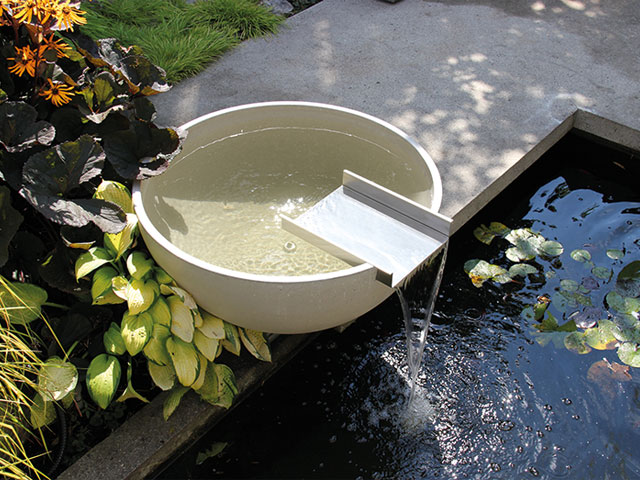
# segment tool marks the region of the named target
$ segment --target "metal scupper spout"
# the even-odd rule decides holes
[[[343,185],[331,193],[307,211],[295,219],[281,215],[283,229],[353,265],[364,263],[372,265],[377,271],[376,279],[392,288],[399,286],[435,254],[449,239],[451,219],[356,174],[344,169],[343,174]]]

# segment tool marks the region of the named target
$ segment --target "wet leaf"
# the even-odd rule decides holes
[[[535,331],[533,335],[537,343],[543,347],[544,347],[550,343],[553,343],[554,347],[558,349],[565,349],[564,340],[569,333],[567,332],[549,331],[545,331],[541,332]]]
[[[227,442],[214,442],[208,449],[198,452],[197,456],[195,461],[196,465],[200,465],[210,458],[215,457],[224,451],[228,444]]]
[[[241,347],[241,339],[240,341],[238,330],[236,326],[227,322],[224,322],[225,338],[221,340],[221,344],[224,349],[235,355],[240,355]]]
[[[504,238],[514,246],[505,252],[508,259],[514,262],[521,262],[534,259],[541,251],[540,249],[545,241],[544,237],[528,228],[524,228],[520,229],[514,229]]]
[[[599,325],[596,327],[587,329],[584,333],[587,345],[597,350],[610,350],[615,349],[618,344],[618,342],[609,328]]]
[[[171,336],[171,332],[167,326],[161,324],[155,323],[153,327],[151,339],[149,341],[144,347],[143,352],[149,361],[161,365],[171,365],[171,358],[166,348],[166,340]]]
[[[70,392],[74,390],[78,381],[78,373],[76,367],[71,363],[54,356],[49,358],[42,366],[38,378],[38,389],[40,393],[45,401],[58,401],[67,396]]]
[[[36,393],[30,406],[30,423],[35,429],[42,428],[54,422],[57,416],[54,402],[45,401],[40,394]]]
[[[103,337],[103,341],[106,352],[113,355],[123,355],[126,351],[126,347],[122,336],[120,327],[116,323],[112,322],[108,330],[104,333]]]
[[[114,256],[104,248],[100,247],[92,247],[86,252],[80,255],[76,261],[75,266],[75,275],[77,281],[98,268],[112,261]]]
[[[113,356],[105,354],[100,354],[92,360],[87,370],[86,380],[87,388],[92,399],[100,408],[104,409],[108,407],[115,395],[120,380],[121,372],[120,364],[117,358]]]
[[[154,384],[164,391],[170,390],[175,386],[176,375],[172,365],[159,365],[153,362],[147,362],[148,370]]]
[[[47,300],[48,296],[46,290],[32,284],[16,282],[4,282],[0,284],[0,309],[12,324],[16,325],[29,323],[37,318],[41,317],[41,307]]]
[[[191,311],[182,301],[179,297],[172,295],[166,299],[171,313],[171,332],[184,341],[188,343],[192,342],[195,329],[193,317]]]
[[[126,226],[124,212],[114,204],[99,199],[77,198],[74,193],[80,187],[101,174],[105,156],[100,146],[91,136],[83,135],[76,141],[63,143],[33,155],[26,162],[23,169],[23,187],[20,191],[21,195],[49,220],[60,224],[80,227],[92,222],[105,232],[116,233]]]
[[[172,415],[178,406],[181,400],[184,395],[190,388],[179,385],[173,388],[165,399],[163,406],[163,417],[165,421]]]
[[[555,257],[560,255],[564,252],[563,247],[559,242],[550,240],[546,240],[540,245],[539,250],[539,254],[549,257]]]
[[[606,252],[607,256],[612,259],[617,260],[622,259],[625,255],[624,251],[617,249],[608,249]]]
[[[181,384],[185,386],[191,386],[195,381],[199,372],[199,360],[197,352],[194,346],[190,343],[185,342],[177,337],[169,337],[166,342],[166,347],[169,354],[178,379]]]
[[[570,254],[571,258],[581,263],[587,263],[591,261],[591,254],[587,250],[581,249],[575,249],[577,250],[573,250]]]
[[[505,269],[497,265],[491,264],[483,260],[473,259],[468,261],[464,265],[464,270],[469,276],[474,286],[479,287],[487,280],[492,280],[501,283],[506,283],[512,280]]]
[[[484,224],[476,228],[473,232],[474,236],[481,242],[486,244],[490,244],[493,239],[498,236],[503,237],[507,235],[510,231],[510,229],[504,225],[498,222],[491,222],[488,228]]]
[[[638,343],[624,342],[618,349],[618,356],[621,361],[626,364],[632,367],[640,368],[640,346]]]
[[[256,358],[259,360],[269,362],[271,361],[271,354],[269,346],[262,332],[244,328],[238,328],[241,340],[246,349]]]
[[[549,311],[546,311],[546,315],[541,323],[533,325],[538,331],[543,332],[572,332],[576,331],[576,327],[575,323],[571,320],[567,321],[563,325],[559,325],[557,320],[553,314]]]
[[[11,195],[8,187],[2,185],[0,188],[0,266],[2,266],[8,261],[8,248],[10,243],[23,221],[23,217],[11,204]]]
[[[511,266],[508,271],[508,275],[511,277],[522,276],[520,277],[525,277],[530,274],[534,274],[538,272],[537,268],[531,265],[524,263],[518,263]]]
[[[152,317],[144,312],[138,315],[134,315],[127,311],[123,317],[121,325],[121,334],[127,350],[130,355],[134,356],[144,349],[147,343],[151,338],[154,326]]]
[[[599,288],[600,288],[600,284],[597,281],[597,280],[592,277],[586,277],[582,279],[581,285],[586,291],[585,293],[595,290]]]
[[[587,345],[586,340],[584,333],[576,331],[568,334],[564,339],[564,344],[567,349],[576,353],[581,354],[585,354],[590,352],[591,348]]]
[[[578,291],[579,285],[579,283],[574,280],[570,279],[564,279],[560,281],[560,285],[562,289],[563,290],[567,292],[574,292]]]

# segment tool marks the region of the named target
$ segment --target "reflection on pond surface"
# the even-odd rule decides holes
[[[276,375],[164,473],[160,478],[506,478],[640,478],[640,368],[633,367],[634,357],[620,354],[622,343],[630,350],[639,339],[638,314],[633,301],[621,304],[610,291],[618,292],[620,272],[640,258],[640,197],[637,167],[628,157],[573,136],[564,140],[534,166],[535,173],[521,180],[452,238],[446,268],[417,382],[414,405],[407,407],[409,388],[405,340],[400,305],[394,296],[341,334],[328,332]],[[513,229],[527,228],[562,245],[562,253],[527,260],[539,273],[513,277],[507,284],[488,279],[478,289],[462,267],[469,259],[482,259],[507,270],[513,263],[504,252],[513,245],[499,238],[486,245],[474,238],[473,229],[496,220]],[[613,344],[574,340],[608,321],[618,327]],[[638,299],[633,282],[637,277],[630,268],[623,298]],[[541,302],[540,298],[548,299],[540,317],[532,318],[527,307]],[[203,455],[217,441],[228,445],[212,459]],[[421,285],[414,285],[412,309],[419,310]],[[549,327],[551,314],[559,327],[573,321],[574,329]]]

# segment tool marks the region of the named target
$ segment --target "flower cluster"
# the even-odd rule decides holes
[[[85,25],[84,11],[79,9],[80,2],[53,0],[0,0],[0,26],[13,27],[16,39],[15,55],[7,58],[11,63],[9,71],[20,78],[25,73],[36,80],[36,92],[57,107],[68,103],[75,94],[72,86],[59,79],[52,78],[54,69],[50,68],[58,58],[67,57],[66,52],[71,48],[61,39],[56,37],[56,31],[73,30],[74,25]],[[18,33],[21,26],[29,33],[24,39],[25,45],[20,45]]]

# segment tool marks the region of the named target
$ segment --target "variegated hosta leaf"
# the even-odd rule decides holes
[[[112,279],[117,276],[117,272],[112,266],[104,266],[95,272],[93,276],[92,283],[91,292],[94,303],[98,298],[103,296],[112,291]]]
[[[146,254],[141,251],[133,251],[128,257],[126,262],[127,268],[129,272],[132,277],[139,280],[143,278],[146,274],[150,272],[155,265],[153,259],[148,258]]]
[[[197,304],[192,296],[185,290],[179,287],[175,286],[165,286],[169,291],[178,296],[187,307],[192,310],[197,310]]]
[[[221,343],[224,348],[235,355],[239,355],[241,350],[241,343],[237,327],[234,325],[224,321],[225,338],[221,340]]]
[[[86,379],[87,388],[91,397],[100,408],[105,409],[111,402],[117,390],[121,374],[121,368],[118,359],[112,355],[100,354],[92,360],[87,370]]]
[[[179,381],[183,386],[191,386],[197,378],[199,367],[199,360],[197,352],[194,346],[190,343],[185,342],[177,337],[169,337],[166,341],[166,348],[171,357],[172,363]]]
[[[146,282],[135,278],[133,278],[127,288],[127,302],[130,313],[135,315],[148,309],[152,305],[156,298],[156,294],[154,286],[150,281]]]
[[[169,275],[166,271],[159,267],[155,267],[154,272],[154,277],[157,282],[162,285],[171,285],[175,283],[174,279]]]
[[[78,381],[78,373],[76,367],[72,364],[56,356],[48,358],[41,368],[38,379],[38,389],[40,393],[45,401],[57,401],[62,399],[75,389]]]
[[[30,405],[30,423],[35,428],[41,428],[53,423],[57,416],[54,402],[45,401],[40,394],[36,393],[32,403]]]
[[[171,312],[168,304],[166,300],[160,295],[158,295],[155,301],[147,311],[153,318],[155,323],[163,325],[170,327],[171,323]]]
[[[123,254],[130,248],[134,241],[137,233],[138,220],[136,215],[132,213],[128,213],[126,216],[126,226],[118,233],[105,233],[103,239],[104,245],[114,257],[114,261],[120,259]]]
[[[93,197],[99,199],[114,203],[120,207],[125,213],[134,213],[133,208],[131,194],[126,186],[120,183],[113,181],[103,180],[94,193]]]
[[[198,328],[202,327],[203,323],[203,319],[201,314],[198,309],[194,309],[196,310],[192,310],[192,312],[194,319],[194,325],[197,329]]]
[[[153,325],[153,330],[151,338],[142,351],[148,360],[159,365],[171,365],[171,358],[166,349],[166,340],[171,336],[169,327],[156,323]]]
[[[263,333],[254,330],[242,328],[238,328],[241,340],[246,349],[256,358],[259,360],[269,362],[271,361],[271,354],[269,346],[265,338]]]
[[[225,365],[213,363],[209,363],[207,367],[205,381],[201,388],[197,390],[202,399],[213,405],[216,405],[225,408],[229,408],[232,404],[234,399],[238,392],[234,375],[232,370]]]
[[[182,301],[179,297],[173,295],[167,298],[167,300],[171,314],[171,332],[184,341],[188,343],[192,342],[195,328],[194,325],[194,320],[191,311]]]
[[[194,334],[193,341],[196,347],[210,362],[215,360],[219,345],[219,340],[210,338],[204,335],[200,330],[196,329]]]
[[[175,371],[171,365],[161,365],[151,362],[147,362],[148,370],[151,377],[155,385],[165,391],[169,390],[174,387],[176,378]]]
[[[123,402],[129,399],[134,398],[142,401],[145,403],[149,403],[149,400],[137,392],[134,388],[132,384],[132,364],[129,360],[127,370],[127,386],[125,390],[122,394],[117,400],[117,402]]]
[[[208,363],[207,359],[202,353],[198,352],[199,365],[198,376],[195,381],[191,386],[192,389],[197,390],[203,386],[206,375],[206,372]]]
[[[152,317],[145,312],[138,315],[133,315],[129,312],[125,312],[121,325],[121,334],[127,350],[132,357],[140,352],[151,338],[154,324]]]
[[[124,301],[126,301],[128,292],[129,285],[129,281],[122,275],[114,276],[111,281],[112,285],[112,289],[115,295],[122,299]]]
[[[189,389],[189,387],[185,387],[180,385],[176,385],[169,393],[164,402],[163,407],[163,415],[165,422],[171,416],[178,406],[181,400],[184,395]]]
[[[86,252],[80,255],[76,261],[75,266],[75,276],[77,280],[87,275],[96,269],[113,260],[113,257],[107,249],[100,247],[92,247]]]
[[[104,333],[103,337],[103,341],[106,352],[115,355],[123,355],[126,351],[126,347],[122,336],[120,327],[116,324],[112,322],[108,330]]]
[[[219,339],[225,339],[225,334],[224,321],[221,319],[212,315],[205,311],[202,311],[202,317],[203,321],[202,325],[198,328],[204,335],[210,338]]]

